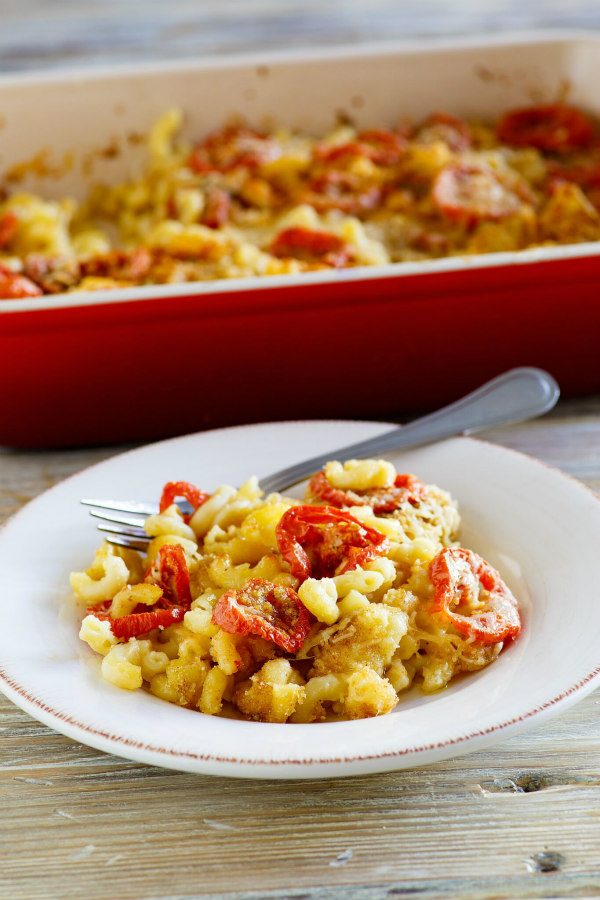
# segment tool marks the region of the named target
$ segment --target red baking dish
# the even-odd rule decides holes
[[[446,402],[512,365],[536,365],[550,370],[568,395],[600,391],[600,245],[581,244],[508,253],[261,278],[125,289],[0,303],[0,443],[16,446],[65,446],[156,438],[221,425],[269,419],[329,417],[388,418]],[[91,71],[3,77],[0,81],[1,169],[44,149],[50,162],[73,152],[76,164],[53,180],[29,178],[25,187],[50,196],[82,192],[94,153],[93,180],[119,179],[139,165],[141,149],[125,137],[145,130],[169,106],[178,105],[186,111],[186,135],[199,137],[236,113],[259,125],[267,117],[313,132],[327,128],[340,111],[349,112],[361,127],[381,125],[441,108],[458,115],[493,118],[508,107],[555,100],[568,85],[570,103],[599,114],[600,40],[570,35],[347,49]],[[117,154],[96,152],[109,141],[126,149]]]

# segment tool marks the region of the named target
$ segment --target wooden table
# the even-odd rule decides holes
[[[0,820],[0,897],[15,900],[59,898],[172,900],[206,895],[236,898],[289,897],[319,900],[344,894],[347,900],[413,895],[421,897],[543,897],[600,895],[600,699],[597,691],[570,711],[524,735],[457,760],[393,774],[343,780],[278,782],[238,781],[169,772],[106,756],[54,733],[0,698],[0,793],[4,814]],[[536,455],[600,490],[600,398],[562,404],[550,418],[489,433],[488,439]],[[0,450],[0,510],[5,517],[54,482],[119,450],[115,448],[39,453]]]
[[[108,900],[172,900],[202,896],[298,898],[364,900],[383,897],[547,897],[600,895],[600,701],[596,692],[572,710],[528,734],[458,760],[394,774],[345,780],[278,782],[236,781],[169,772],[109,757],[57,735],[0,698],[0,897],[10,900],[80,898]],[[532,0],[528,4],[498,0],[463,0],[450,6],[439,0],[335,0],[327,4],[319,0],[202,0],[147,0],[143,5],[133,0],[0,0],[0,69],[227,52],[234,50],[350,42],[424,34],[479,32],[546,26],[600,27],[598,0],[572,0],[568,5]],[[494,441],[528,452],[564,469],[600,491],[600,398],[563,404],[550,418],[488,435]],[[36,453],[0,451],[0,518],[4,518],[55,482],[121,448]]]

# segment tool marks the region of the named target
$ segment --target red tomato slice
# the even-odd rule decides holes
[[[372,129],[359,132],[358,140],[369,148],[367,155],[376,165],[389,166],[397,164],[405,155],[408,144],[406,137],[394,131],[383,129]]]
[[[28,278],[20,274],[14,272],[4,265],[0,264],[0,299],[20,299],[38,297],[43,294],[42,290],[32,281]]]
[[[414,237],[413,246],[417,249],[438,256],[442,256],[448,253],[450,249],[450,240],[448,236],[439,232],[423,230]]]
[[[263,164],[277,158],[280,154],[280,148],[274,139],[244,126],[229,126],[208,136],[193,152],[189,160],[190,168],[201,174],[214,171],[225,173],[237,168],[257,169]]]
[[[415,507],[425,495],[425,485],[416,476],[409,474],[398,474],[392,487],[373,488],[359,492],[350,490],[346,491],[334,487],[327,479],[324,470],[315,474],[309,482],[309,491],[313,497],[339,508],[354,506],[371,506],[375,514],[390,513],[397,509],[402,503],[408,502]]]
[[[117,280],[138,281],[144,278],[152,265],[152,255],[148,249],[142,247],[132,250],[115,250],[89,258],[81,263],[82,274],[86,276],[93,276],[113,278]]]
[[[472,551],[461,548],[445,548],[431,562],[429,572],[434,591],[432,612],[443,614],[452,624],[460,634],[481,644],[490,644],[516,637],[522,628],[516,599],[495,569],[481,557]],[[479,597],[480,585],[488,593],[484,611],[464,614],[459,610]]]
[[[213,610],[212,621],[226,631],[230,633],[243,635],[252,634],[271,641],[289,653],[296,653],[303,644],[311,624],[311,616],[293,589],[256,578],[247,582],[242,589],[228,591],[219,598]]]
[[[385,555],[389,547],[389,539],[378,531],[362,524],[350,514],[330,506],[301,505],[290,508],[282,517],[276,528],[276,538],[281,555],[288,563],[292,574],[301,580],[312,576],[317,578],[328,577],[358,568],[374,558]]]
[[[18,230],[19,224],[19,220],[15,213],[8,209],[0,218],[0,248],[6,247],[12,240]]]
[[[521,208],[522,202],[518,196],[504,184],[492,169],[484,166],[453,164],[442,169],[433,182],[432,197],[434,203],[445,217],[469,227],[483,220],[498,220],[516,213]]]
[[[200,506],[208,499],[210,495],[189,482],[183,481],[167,482],[163,488],[159,505],[159,509],[161,513],[175,502],[177,498],[183,498],[188,501],[195,511]],[[191,519],[191,515],[187,515],[183,518],[187,523]]]
[[[348,264],[351,260],[353,252],[351,247],[339,237],[328,232],[315,230],[299,227],[291,227],[280,232],[272,242],[269,248],[269,252],[278,257],[291,257],[311,263],[321,263],[334,267],[342,267]]]
[[[81,279],[81,267],[78,261],[72,258],[58,257],[50,257],[37,253],[27,254],[24,260],[23,274],[37,285],[44,294],[52,294],[61,293],[78,284]]]
[[[206,226],[213,229],[217,229],[221,227],[228,221],[231,209],[231,195],[226,191],[217,187],[213,187],[207,193],[206,204],[201,217],[201,223]]]
[[[391,166],[397,164],[405,154],[407,146],[407,140],[398,133],[386,130],[373,130],[361,131],[354,141],[336,145],[318,144],[314,150],[314,158],[318,161],[328,163],[359,157],[368,159],[378,166]]]
[[[439,141],[445,142],[454,152],[461,152],[471,147],[472,143],[472,136],[470,127],[465,121],[450,114],[438,111],[427,118],[417,133],[416,140],[420,143],[428,144]]]
[[[111,630],[116,637],[125,640],[145,634],[157,628],[164,628],[182,621],[186,610],[179,608],[170,609],[157,609],[145,612],[134,613],[111,620]]]
[[[99,618],[107,619],[110,618],[109,611],[112,604],[112,599],[107,599],[97,604],[87,607],[86,612],[88,614],[92,614]]]
[[[504,114],[497,127],[497,135],[500,141],[515,146],[530,146],[546,152],[565,153],[588,145],[594,139],[594,128],[590,120],[580,111],[563,104],[537,106],[515,110]]]
[[[578,184],[584,191],[593,205],[600,209],[600,162],[596,161],[588,163],[582,163],[578,165],[564,166],[557,163],[552,163],[549,168],[550,189],[558,183],[566,181]]]
[[[188,567],[184,551],[180,545],[165,544],[160,547],[157,558],[147,574],[146,580],[161,587],[165,602],[188,608],[191,603],[190,580]]]
[[[320,212],[336,209],[349,214],[358,214],[375,208],[381,200],[382,194],[382,186],[365,184],[364,180],[351,172],[334,170],[329,170],[314,177],[308,184],[308,189],[302,199]]]

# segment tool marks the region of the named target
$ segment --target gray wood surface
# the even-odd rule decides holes
[[[194,897],[279,898],[370,900],[381,897],[587,897],[600,895],[600,701],[598,691],[566,713],[528,733],[461,759],[394,774],[318,782],[244,782],[169,772],[109,757],[55,734],[0,698],[0,858],[0,897],[15,900],[86,897],[90,900],[171,900]],[[600,397],[563,404],[553,415],[533,423],[488,433],[488,439],[533,454],[575,476],[600,492]],[[3,518],[59,479],[116,452],[118,448],[52,452],[0,451],[0,508]]]

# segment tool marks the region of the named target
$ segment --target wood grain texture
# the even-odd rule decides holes
[[[93,900],[176,900],[194,897],[260,898],[265,897],[322,900],[343,895],[349,900],[416,895],[423,897],[600,897],[600,700],[597,691],[571,710],[525,735],[515,737],[488,751],[400,773],[342,780],[280,782],[236,781],[170,772],[113,758],[63,738],[27,717],[5,700],[0,700],[0,792],[4,813],[0,821],[0,896],[18,900],[83,897]],[[533,454],[600,489],[600,397],[564,404],[547,419],[487,433],[487,439]],[[117,451],[117,448],[37,453],[0,450],[0,508],[4,517],[57,480]]]
[[[310,782],[243,782],[164,771],[110,757],[55,734],[0,698],[0,897],[9,900],[121,900],[181,900],[194,897],[273,898],[370,900],[417,895],[424,898],[600,897],[600,701],[598,691],[565,714],[491,750],[444,763],[389,775]],[[570,0],[569,4],[538,0],[518,4],[515,0],[337,0],[145,0],[0,0],[0,71],[213,54],[238,51],[543,27],[600,28],[599,0]],[[600,398],[563,405],[545,420],[488,434],[494,441],[537,456],[600,489]],[[60,479],[123,448],[38,453],[0,450],[0,521]]]

